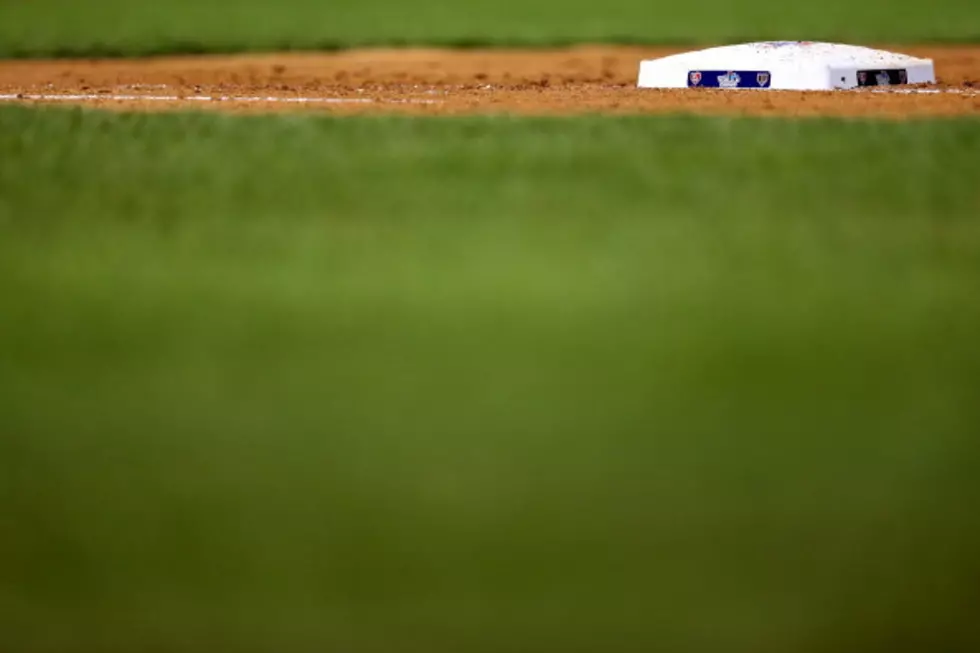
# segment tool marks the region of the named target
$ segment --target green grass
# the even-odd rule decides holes
[[[157,116],[8,108],[0,109],[0,645],[5,653],[117,651],[372,651],[467,652],[975,650],[980,501],[980,194],[977,175],[980,121],[899,123],[672,118],[458,119]]]
[[[374,44],[511,45],[551,45],[589,41],[642,43],[709,43],[757,39],[822,39],[860,42],[963,41],[980,40],[980,5],[974,0],[940,0],[928,4],[917,0],[827,0],[823,2],[798,2],[706,0],[694,4],[661,0],[611,0],[600,5],[590,0],[416,0],[409,2],[386,0],[162,0],[158,2],[123,0],[0,0],[0,56],[77,55],[132,55],[180,52],[333,48]]]

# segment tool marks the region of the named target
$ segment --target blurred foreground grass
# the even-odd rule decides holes
[[[980,4],[973,0],[937,0],[928,4],[911,0],[879,0],[776,3],[771,0],[704,0],[696,4],[649,0],[609,0],[600,6],[588,0],[414,0],[410,3],[381,0],[163,0],[152,2],[125,0],[1,0],[0,5],[0,56],[73,56],[126,55],[247,50],[324,49],[370,45],[533,46],[595,42],[630,43],[710,43],[770,39],[826,40],[861,43],[903,43],[929,41],[977,41],[980,37]]]
[[[980,384],[980,205],[975,164],[980,137],[977,121],[914,123],[700,119],[330,119],[111,114],[2,108],[0,129],[0,651],[28,651],[819,651],[968,650],[977,643]]]

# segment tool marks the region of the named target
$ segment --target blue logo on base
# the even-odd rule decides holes
[[[719,88],[771,88],[771,74],[767,71],[706,71],[690,71],[688,75],[688,87]]]
[[[861,70],[857,72],[856,78],[858,87],[879,86],[903,85],[908,83],[908,73],[906,69],[886,69],[882,70]]]

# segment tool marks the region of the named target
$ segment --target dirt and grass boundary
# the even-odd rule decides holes
[[[220,55],[190,55],[129,59],[64,59],[4,61],[0,68],[0,93],[7,102],[77,104],[114,109],[150,110],[204,108],[238,112],[310,111],[336,113],[401,113],[431,115],[485,114],[560,115],[591,113],[688,113],[793,116],[918,117],[980,114],[980,45],[884,45],[888,48],[934,59],[940,83],[934,86],[887,92],[772,92],[664,91],[635,89],[635,78],[639,61],[682,51],[683,47],[616,46],[590,45],[549,49],[443,49],[439,48],[381,49],[353,49],[334,52]]]

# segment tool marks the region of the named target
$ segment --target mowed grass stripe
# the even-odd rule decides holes
[[[899,123],[664,118],[490,119],[231,117],[206,114],[138,115],[0,107],[0,434],[0,648],[6,651],[257,650],[441,651],[890,650],[913,641],[948,650],[972,649],[976,580],[980,350],[980,205],[975,170],[980,124],[971,120]]]
[[[548,46],[598,42],[657,44],[737,42],[760,39],[836,40],[855,43],[970,42],[980,39],[980,10],[973,0],[939,0],[931,4],[906,0],[867,0],[857,4],[843,0],[791,3],[775,7],[769,0],[752,0],[735,5],[721,0],[707,0],[696,4],[639,0],[612,0],[600,7],[585,0],[475,0],[465,3],[437,0],[395,3],[384,0],[335,0],[327,3],[310,0],[165,0],[151,4],[117,0],[35,0],[0,3],[0,56],[126,56],[156,54],[295,49],[329,49],[373,45]]]

